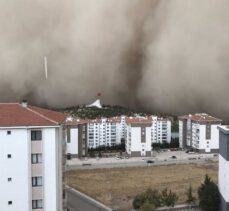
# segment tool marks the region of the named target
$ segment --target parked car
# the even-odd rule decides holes
[[[150,160],[145,161],[149,164],[154,163],[156,161]]]
[[[171,156],[172,159],[177,159],[177,157],[175,156]]]

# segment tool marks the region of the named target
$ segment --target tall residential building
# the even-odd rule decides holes
[[[113,146],[121,143],[121,139],[122,135],[121,130],[121,121],[120,117],[114,117],[112,118],[104,118],[92,120],[88,120],[88,147],[91,148],[95,148],[101,146]]]
[[[62,157],[62,146],[63,142],[62,125],[65,119],[63,115],[57,112],[27,105],[24,101],[22,104],[16,103],[0,103],[0,182],[1,186],[0,197],[0,210],[5,211],[29,211],[33,210],[46,211],[56,211],[62,210],[62,166],[63,162]]]
[[[170,143],[171,141],[171,121],[169,119],[165,118],[158,117],[156,116],[152,116],[152,125],[151,132],[152,134],[151,139],[152,143],[163,143],[165,142]]]
[[[126,151],[130,156],[135,157],[147,156],[151,156],[151,135],[152,119],[147,117],[148,118],[138,118],[128,117],[130,118],[126,118],[127,129],[126,136]]]
[[[66,134],[66,144],[67,142],[66,150],[66,154],[71,154],[72,157],[76,157],[79,158],[87,156],[88,152],[88,146],[87,141],[88,143],[87,136],[87,120],[77,119],[72,118],[68,118],[65,124]]]
[[[219,179],[218,183],[221,196],[221,204],[220,211],[229,211],[229,126],[220,126],[219,129],[219,135],[220,139],[219,144]]]
[[[179,137],[180,147],[185,148],[192,148],[200,152],[204,152],[208,153],[213,152],[218,152],[219,148],[219,135],[217,127],[221,124],[222,120],[216,118],[204,113],[199,113],[201,114],[197,114],[191,115],[192,114],[181,116],[179,118]]]

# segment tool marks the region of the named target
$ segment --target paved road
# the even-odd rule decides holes
[[[105,205],[104,205],[92,198],[72,188],[68,187],[66,187],[66,188],[67,208],[71,211],[111,211],[113,210]]]
[[[170,158],[162,160],[155,161],[155,162],[151,164],[147,164],[146,160],[142,160],[130,162],[123,162],[117,163],[119,162],[113,163],[93,163],[90,165],[70,165],[66,166],[66,170],[69,171],[69,170],[84,169],[92,169],[109,168],[128,167],[143,166],[141,167],[164,165],[179,164],[198,163],[205,163],[209,162],[209,158],[196,158],[191,160],[187,159],[173,159]],[[218,158],[211,158],[210,160],[214,161],[218,161]],[[86,164],[90,164],[89,162]]]

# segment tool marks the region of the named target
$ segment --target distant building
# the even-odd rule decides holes
[[[220,211],[229,211],[229,126],[220,126],[219,129],[219,135],[220,139],[219,146],[219,181],[218,181],[220,193],[221,195],[221,204]]]
[[[72,118],[68,118],[65,124],[66,134],[66,142],[67,144],[66,149],[66,153],[71,155],[71,157],[76,158],[86,157],[88,154],[87,127],[87,120],[77,119]]]
[[[100,146],[114,146],[118,144],[121,144],[122,133],[122,127],[121,118],[119,117],[113,117],[111,118],[105,118],[90,120],[88,122],[88,147],[91,148],[96,148]]]
[[[0,182],[1,186],[0,199],[0,210],[3,211],[13,210],[17,211],[46,210],[54,211],[58,210],[62,210],[62,168],[63,162],[62,157],[63,135],[62,124],[66,118],[60,113],[28,105],[25,101],[21,104],[17,103],[0,103]]]
[[[208,153],[213,152],[218,152],[219,148],[219,134],[217,128],[221,124],[222,120],[216,118],[204,113],[199,113],[201,114],[197,114],[191,115],[192,114],[181,116],[179,118],[179,137],[180,147],[185,148],[192,148],[199,151],[200,152],[204,152]]]
[[[126,118],[127,129],[126,134],[126,153],[133,157],[150,156],[151,156],[151,133],[152,123],[152,119],[147,117],[145,118],[140,118],[128,117],[130,118]]]
[[[151,139],[152,143],[166,143],[164,142],[170,143],[171,141],[171,121],[169,119],[165,118],[163,118],[155,116],[150,117],[152,118]]]

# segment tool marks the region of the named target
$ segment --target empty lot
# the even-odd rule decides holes
[[[166,186],[176,192],[179,197],[179,202],[181,203],[185,202],[185,193],[190,183],[191,184],[195,192],[203,180],[206,173],[217,183],[218,169],[218,162],[211,162],[206,164],[186,164],[162,166],[138,167],[104,169],[82,170],[71,171],[67,172],[66,179],[68,185],[91,196],[101,202],[115,209],[122,210],[129,210],[131,207],[132,201],[135,195],[149,188],[164,189]]]

